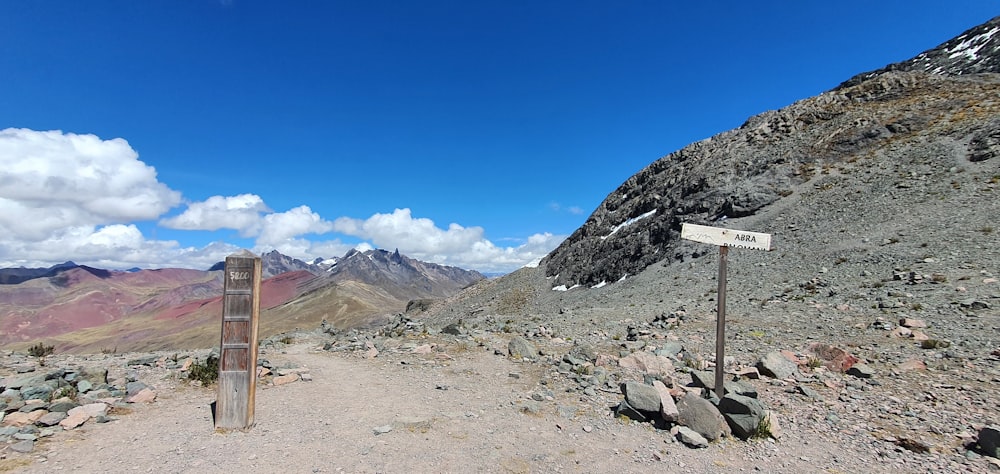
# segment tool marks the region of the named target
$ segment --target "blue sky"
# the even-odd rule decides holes
[[[14,2],[4,5],[0,32],[0,267],[49,265],[67,260],[110,268],[181,266],[203,269],[239,248],[279,251],[301,259],[338,256],[355,246],[394,249],[421,259],[486,271],[510,271],[545,254],[583,223],[592,210],[624,180],[658,158],[688,144],[739,126],[749,117],[827,91],[853,75],[910,58],[1000,14],[997,1],[686,2],[524,1],[123,1]]]

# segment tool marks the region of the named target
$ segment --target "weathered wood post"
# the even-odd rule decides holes
[[[262,260],[248,250],[226,257],[224,274],[223,316],[222,320],[218,388],[218,396],[215,409],[216,428],[227,429],[243,429],[251,427],[254,421],[258,327]]]
[[[681,233],[681,238],[698,242],[719,245],[719,259],[717,309],[716,353],[715,383],[716,395],[721,399],[724,395],[724,355],[727,278],[728,247],[764,250],[771,251],[771,234],[759,233],[698,225],[683,223]]]

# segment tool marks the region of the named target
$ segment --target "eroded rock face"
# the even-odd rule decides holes
[[[913,147],[918,153],[959,155],[969,162],[980,162],[1000,156],[1000,137],[997,133],[1000,108],[994,99],[1000,91],[996,74],[1000,69],[1000,16],[906,62],[854,77],[832,91],[751,118],[741,127],[693,144],[654,161],[607,196],[585,223],[545,259],[547,277],[554,277],[553,286],[594,286],[637,274],[654,262],[682,260],[698,256],[712,250],[679,240],[682,222],[723,226],[727,218],[751,216],[782,199],[793,198],[799,185],[817,181],[830,169],[879,152],[887,147]]]

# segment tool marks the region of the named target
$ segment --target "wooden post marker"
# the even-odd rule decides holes
[[[245,250],[239,253],[228,256],[225,261],[224,280],[223,311],[219,365],[218,394],[215,410],[215,428],[230,429],[245,429],[253,426],[255,400],[258,326],[262,263],[261,258]]]
[[[769,251],[771,243],[771,234],[759,233],[683,223],[681,233],[681,238],[698,242],[718,245],[720,253],[718,279],[716,349],[716,362],[715,379],[716,395],[721,399],[724,395],[724,383],[723,379],[724,359],[725,325],[727,268],[729,247],[755,249]]]

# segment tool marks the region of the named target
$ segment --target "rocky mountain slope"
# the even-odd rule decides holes
[[[995,169],[1000,147],[997,76],[1000,53],[1000,19],[995,19],[907,62],[859,76],[832,91],[751,118],[739,128],[690,145],[655,161],[612,192],[585,223],[544,260],[547,275],[555,277],[555,285],[594,285],[613,282],[666,259],[679,260],[699,255],[706,249],[685,245],[678,239],[682,222],[725,225],[725,219],[753,216],[768,207],[787,206],[801,197],[795,193],[804,184],[834,186],[833,180],[854,183],[871,181],[865,168],[872,165],[891,166],[903,172],[912,171],[936,182],[947,176],[927,173],[967,167]],[[892,183],[871,183],[866,191],[885,193],[876,186]],[[768,230],[762,226],[748,230]]]

